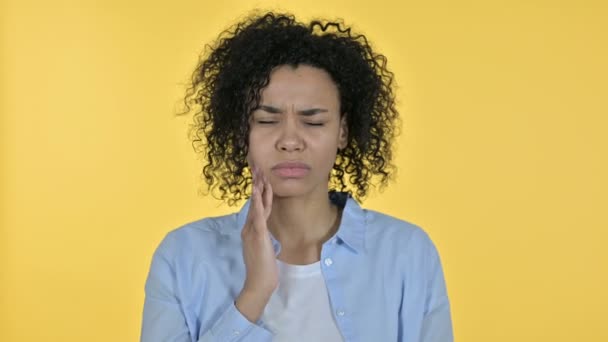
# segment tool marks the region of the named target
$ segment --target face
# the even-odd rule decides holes
[[[268,178],[271,183],[274,195],[280,197],[302,196],[314,192],[327,193],[330,172],[334,164],[338,148],[344,148],[347,143],[347,135],[346,114],[341,118],[340,114],[339,91],[328,73],[321,69],[300,64],[297,68],[290,66],[281,66],[274,69],[270,76],[270,83],[261,92],[260,106],[251,114],[250,127],[248,161],[250,166],[256,165]]]

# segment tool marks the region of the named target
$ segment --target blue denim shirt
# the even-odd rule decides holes
[[[332,192],[329,199],[344,208],[339,228],[335,235],[323,244],[321,254],[322,273],[325,280],[335,320],[345,342],[363,341],[440,342],[453,341],[453,336],[449,302],[439,255],[429,236],[420,228],[412,224],[378,212],[364,209],[351,197],[345,193]],[[262,321],[251,323],[236,308],[234,302],[245,281],[245,267],[242,256],[241,231],[250,206],[248,200],[238,213],[204,219],[187,224],[167,234],[154,253],[146,285],[141,340],[145,342],[160,341],[234,341],[271,342],[273,337]],[[272,238],[276,254],[280,252],[280,243]]]

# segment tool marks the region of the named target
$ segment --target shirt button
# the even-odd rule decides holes
[[[344,316],[345,314],[346,313],[342,310],[338,310],[337,313],[338,316]]]
[[[331,266],[333,264],[333,260],[330,258],[326,258],[324,261],[325,265],[327,266]]]
[[[233,335],[236,336],[240,335],[240,332],[237,330],[233,330]]]

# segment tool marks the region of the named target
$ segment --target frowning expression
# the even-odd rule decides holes
[[[275,68],[271,73],[268,86],[262,90],[260,104],[252,113],[250,123],[248,162],[258,167],[270,180],[275,196],[284,197],[301,195],[316,191],[326,193],[328,189],[329,174],[335,162],[337,150],[346,146],[347,140],[346,115],[340,115],[340,105],[338,88],[328,73],[321,69],[306,65],[292,66],[285,65]]]

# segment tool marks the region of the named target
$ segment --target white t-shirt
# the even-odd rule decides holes
[[[325,282],[321,272],[320,262],[307,265],[293,265],[285,263],[277,259],[279,274],[279,284],[269,301],[262,316],[263,323],[274,335],[273,342],[325,341],[330,342],[343,340],[333,316]]]

